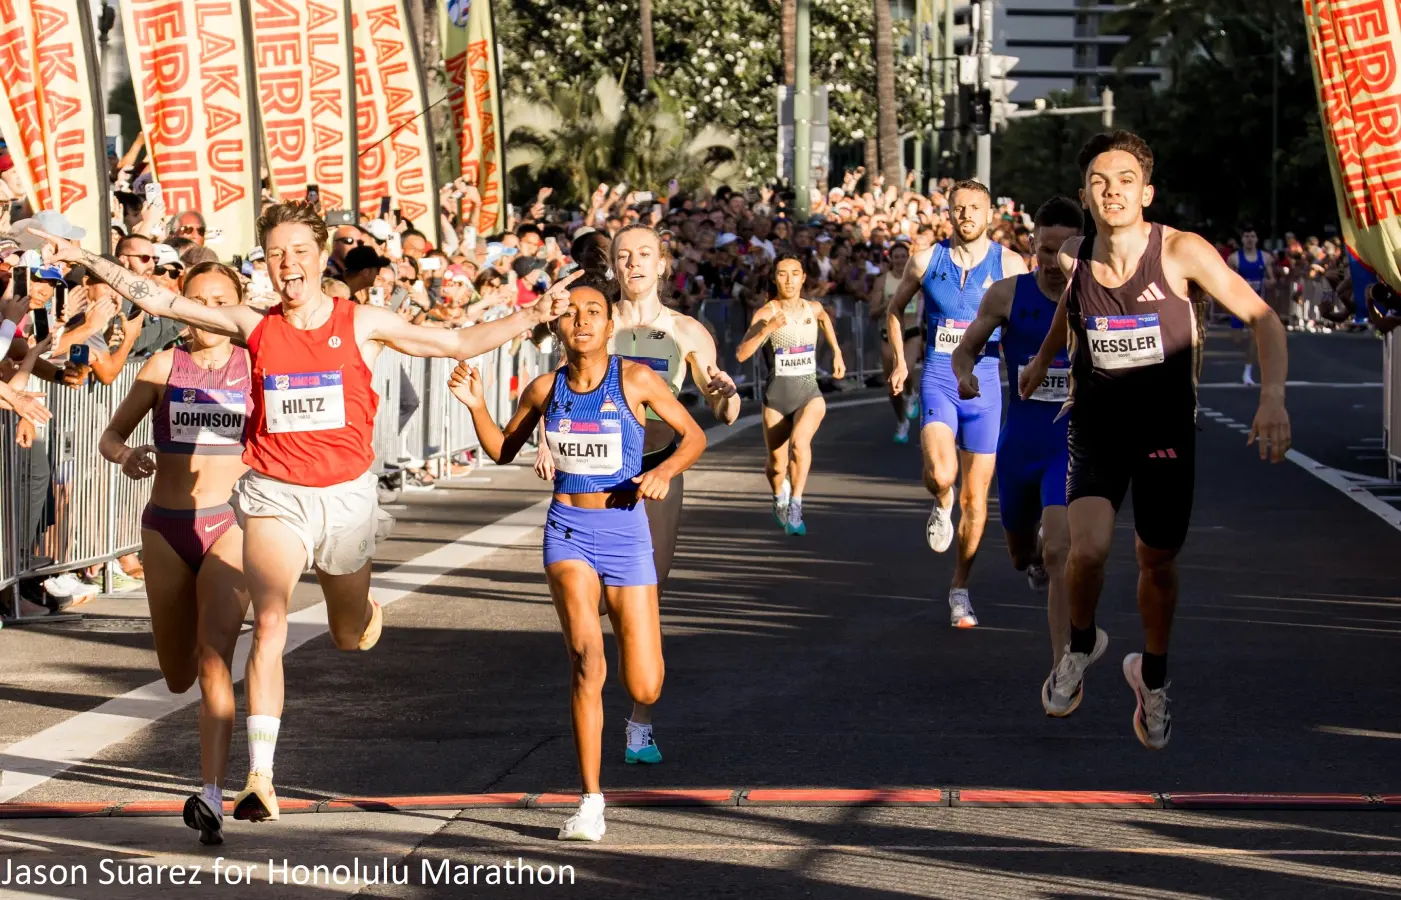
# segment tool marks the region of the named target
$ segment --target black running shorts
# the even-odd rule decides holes
[[[1121,417],[1083,410],[1073,407],[1068,431],[1069,463],[1067,478],[1067,500],[1071,503],[1082,497],[1102,497],[1109,500],[1117,512],[1131,486],[1133,491],[1133,514],[1137,536],[1152,549],[1176,550],[1186,541],[1194,493],[1196,425],[1190,418],[1165,425],[1159,423],[1131,425]]]

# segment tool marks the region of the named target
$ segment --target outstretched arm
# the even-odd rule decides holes
[[[148,314],[172,318],[204,330],[246,340],[261,320],[261,314],[252,308],[244,306],[206,306],[189,299],[98,255],[82,249],[77,244],[36,229],[29,229],[32,233],[48,242],[44,254],[45,263],[65,262],[82,265]]]

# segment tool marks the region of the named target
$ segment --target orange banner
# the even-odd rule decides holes
[[[209,245],[225,258],[255,245],[255,224],[260,205],[260,178],[244,22],[247,15],[245,0],[124,0],[121,6],[127,54],[148,153],[168,213],[199,210],[209,229],[222,233],[222,239]]]
[[[0,0],[0,81],[5,101],[0,103],[0,130],[27,188],[29,203],[34,210],[61,211],[71,223],[86,230],[83,244],[93,250],[104,251],[110,243],[109,192],[100,96],[93,91],[98,83],[92,49],[93,32],[85,0]]]
[[[1376,0],[1304,0],[1304,11],[1328,157],[1346,243],[1392,288],[1401,290],[1401,139],[1401,80],[1397,62],[1401,49],[1401,14],[1395,4]]]
[[[504,230],[507,222],[503,170],[504,155],[496,46],[490,0],[440,0],[438,12],[461,174],[478,187],[482,202],[475,225],[480,234],[489,234]]]
[[[353,127],[356,101],[350,59],[350,20],[343,2],[332,0],[325,4],[307,0],[252,0],[253,53],[267,166],[275,193],[282,199],[304,199],[308,184],[317,184],[323,209],[352,209],[357,197],[356,152]]]
[[[439,243],[439,214],[436,172],[420,62],[402,0],[351,0],[353,14],[355,70],[358,104],[356,132],[359,143],[360,211],[376,216],[380,197],[388,195],[400,214],[435,245]]]

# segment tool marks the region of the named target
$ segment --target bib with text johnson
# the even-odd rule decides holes
[[[168,417],[170,437],[173,442],[207,446],[229,446],[243,443],[245,424],[246,395],[243,391],[209,390],[186,388],[171,388]]]
[[[267,432],[274,433],[314,432],[343,428],[346,424],[343,378],[341,371],[264,375],[263,385]]]
[[[622,426],[619,420],[607,419],[599,421],[578,421],[565,418],[558,420],[553,431],[547,428],[546,437],[556,470],[569,474],[606,476],[616,475],[622,468]]]
[[[1165,359],[1158,313],[1115,316],[1089,316],[1086,320],[1086,335],[1094,367],[1103,370],[1119,370],[1161,364]]]
[[[774,356],[775,362],[775,375],[779,377],[790,377],[814,375],[816,371],[815,354],[815,345],[810,344],[781,348],[775,348]]]

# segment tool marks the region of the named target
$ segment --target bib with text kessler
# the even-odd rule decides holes
[[[567,474],[603,476],[615,475],[621,471],[623,448],[622,426],[620,420],[576,421],[565,418],[558,421],[554,430],[547,430],[546,438],[556,469]]]
[[[1103,370],[1114,370],[1140,367],[1162,363],[1165,359],[1158,313],[1116,316],[1089,316],[1086,322],[1086,334],[1094,367]]]
[[[794,346],[783,348],[775,348],[774,354],[775,364],[775,376],[782,377],[810,376],[816,374],[815,351],[815,344]]]
[[[341,371],[264,375],[263,384],[267,433],[315,432],[343,428],[346,424],[343,379]]]
[[[1062,404],[1069,398],[1070,382],[1070,369],[1066,367],[1053,367],[1048,369],[1045,378],[1031,396],[1030,400]]]
[[[188,388],[172,388],[168,409],[170,438],[173,442],[205,446],[228,446],[241,444],[244,438],[245,418],[245,393],[241,391],[207,390]]]
[[[970,321],[962,321],[950,319],[944,319],[937,325],[935,340],[935,353],[945,355],[952,355],[962,340]]]

